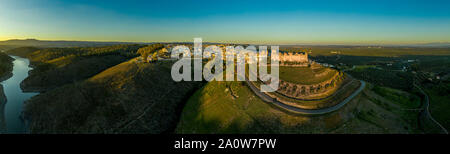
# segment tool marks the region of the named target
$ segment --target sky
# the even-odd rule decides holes
[[[450,1],[446,0],[282,0],[178,0],[139,1],[135,0],[0,0],[0,40],[33,38],[43,40],[115,41],[140,42],[171,42],[182,41],[192,42],[194,37],[200,37],[207,42],[240,43],[295,44],[404,44],[446,42],[450,42]]]

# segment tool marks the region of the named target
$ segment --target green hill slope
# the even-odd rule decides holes
[[[206,86],[199,90],[190,98],[183,111],[180,121],[175,132],[183,134],[190,133],[278,133],[286,134],[295,133],[418,133],[417,118],[419,114],[414,111],[408,111],[403,109],[408,108],[416,108],[417,103],[405,105],[401,104],[396,104],[393,100],[387,99],[374,92],[371,88],[366,88],[363,93],[356,97],[342,108],[335,112],[318,116],[306,116],[291,113],[264,102],[254,95],[250,89],[242,82],[210,82]],[[401,98],[407,100],[410,98]]]
[[[47,92],[34,97],[26,103],[24,114],[26,118],[30,120],[30,129],[32,133],[157,133],[172,132],[178,120],[180,111],[185,101],[198,87],[202,83],[198,82],[174,82],[171,77],[170,73],[171,67],[171,62],[144,63],[137,63],[134,59],[110,68],[82,82],[66,85]]]
[[[86,79],[95,75],[106,69],[126,61],[137,56],[136,52],[143,45],[112,45],[114,46],[94,47],[84,47],[62,48],[46,48],[40,49],[32,47],[22,47],[13,49],[6,51],[10,54],[28,58],[33,68],[28,78],[25,79],[21,84],[22,89],[25,91],[33,91],[40,92],[47,91],[66,84],[72,83]]]

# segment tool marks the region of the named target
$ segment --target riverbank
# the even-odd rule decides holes
[[[4,102],[5,104],[7,100],[5,95],[4,93],[3,86],[4,85],[0,84],[0,105],[4,104]],[[1,77],[0,78],[0,83],[12,77],[13,76],[12,72],[9,73]]]
[[[13,75],[12,70],[13,72],[13,58],[3,53],[3,50],[0,54],[0,83],[12,77]],[[2,110],[3,112],[7,101],[7,98],[5,94],[3,85],[1,83],[0,86],[0,114]],[[6,123],[5,119],[4,114],[1,114],[0,117],[0,134],[6,132]]]
[[[12,77],[13,75],[12,70],[13,72],[13,58],[2,52],[0,52],[0,83]],[[0,86],[0,105],[3,105],[7,100],[3,89],[3,85],[1,83]]]
[[[4,95],[3,85],[0,85],[0,105],[4,104],[4,102],[5,104],[7,100],[5,94]]]
[[[4,111],[4,108],[7,100],[3,90],[3,86],[0,84],[0,113],[1,113],[1,111]],[[2,133],[6,132],[6,120],[5,122],[4,114],[1,114],[0,115],[0,134],[4,134]]]
[[[9,72],[1,76],[0,77],[0,82],[2,82],[12,77],[12,75],[13,77],[12,68]]]
[[[9,133],[20,134],[28,132],[28,128],[21,117],[23,109],[23,105],[25,101],[39,93],[29,93],[25,92],[21,89],[20,84],[24,79],[28,77],[28,74],[31,69],[29,66],[29,59],[16,56],[12,56],[9,58],[13,59],[12,64],[12,76],[8,79],[2,82],[1,83],[2,87],[1,94],[5,96],[0,96],[2,100],[1,104],[0,109],[1,118],[0,123],[2,126],[0,130],[4,130],[0,132]]]

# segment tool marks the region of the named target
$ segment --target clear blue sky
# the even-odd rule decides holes
[[[393,44],[439,42],[450,42],[450,1],[446,0],[335,0],[314,1],[290,0],[257,1],[243,0],[212,0],[208,1],[198,0],[161,0],[157,1],[113,0],[0,0],[0,40],[32,38],[50,40],[80,40],[103,41],[192,41],[194,37],[202,37],[204,41],[213,42],[235,42],[258,43],[293,44]]]

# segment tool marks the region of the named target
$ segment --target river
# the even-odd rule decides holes
[[[32,68],[29,67],[29,59],[23,58],[16,56],[10,56],[15,59],[13,62],[14,66],[13,67],[13,76],[7,80],[0,83],[3,85],[4,90],[7,100],[6,104],[0,104],[0,121],[4,121],[0,125],[0,133],[5,133],[18,134],[27,133],[28,131],[27,127],[21,117],[23,106],[24,101],[40,93],[24,93],[20,87],[20,83],[27,77],[28,77],[28,73]]]

